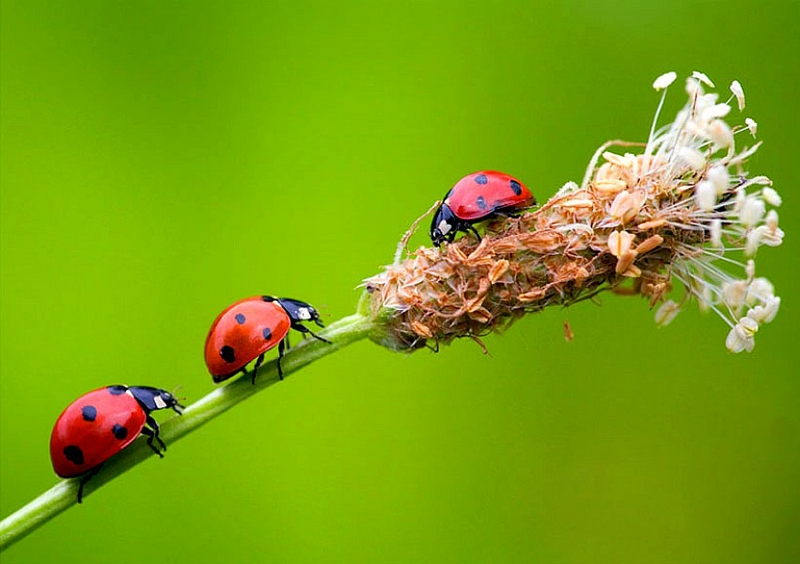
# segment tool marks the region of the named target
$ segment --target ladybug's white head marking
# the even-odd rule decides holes
[[[159,395],[155,395],[154,397],[154,401],[157,409],[162,409],[167,407],[167,405],[163,398]]]
[[[444,219],[443,219],[438,223],[437,227],[442,235],[446,235],[452,228],[452,226]]]
[[[312,319],[312,315],[310,309],[305,307],[300,307],[297,311],[297,317],[301,320],[308,320]]]

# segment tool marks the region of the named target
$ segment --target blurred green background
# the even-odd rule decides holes
[[[517,174],[544,201],[568,180],[580,180],[594,148],[609,138],[644,140],[658,99],[650,83],[664,71],[705,71],[725,93],[732,78],[741,81],[764,143],[750,170],[771,176],[784,199],[780,222],[788,234],[782,249],[762,249],[758,265],[783,297],[782,312],[760,332],[753,354],[730,355],[724,347],[727,326],[690,308],[665,329],[657,329],[644,299],[614,296],[525,318],[504,334],[486,338],[491,357],[468,341],[406,356],[363,342],[332,355],[233,410],[100,490],[2,554],[3,563],[64,562],[666,562],[798,562],[800,555],[800,392],[795,347],[798,212],[796,205],[800,31],[797,2],[774,2],[376,2],[18,2],[2,1],[2,318],[0,348],[0,514],[7,515],[55,484],[48,453],[49,432],[61,409],[83,392],[112,382],[181,388],[190,403],[213,389],[200,353],[208,327],[220,309],[245,296],[268,293],[304,299],[319,307],[329,322],[354,312],[360,281],[391,260],[396,243],[409,224],[462,175],[484,167]],[[679,84],[666,103],[667,118],[685,101]],[[565,343],[562,325],[567,319],[577,335]]]

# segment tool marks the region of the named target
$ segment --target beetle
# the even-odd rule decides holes
[[[219,383],[233,376],[239,372],[246,373],[246,367],[252,360],[256,361],[252,371],[252,383],[255,384],[256,374],[264,359],[265,353],[277,345],[279,354],[277,365],[279,379],[283,379],[281,360],[289,346],[288,335],[290,328],[300,332],[305,336],[310,335],[320,341],[331,344],[328,340],[314,333],[301,323],[308,321],[313,322],[320,327],[324,326],[316,309],[309,304],[299,300],[264,295],[251,297],[236,302],[221,312],[212,324],[205,342],[205,362],[214,382]]]
[[[147,444],[162,459],[166,446],[159,436],[159,425],[151,415],[152,411],[169,408],[181,415],[183,407],[171,393],[154,387],[114,385],[94,390],[79,397],[64,410],[55,423],[50,440],[51,461],[56,475],[66,478],[84,475],[77,494],[78,502],[81,503],[85,484],[99,471],[104,462],[128,446],[141,434],[147,436]]]
[[[480,240],[481,238],[473,224],[485,220],[501,215],[510,215],[536,204],[535,198],[528,188],[513,176],[497,171],[479,171],[463,177],[448,191],[433,218],[430,230],[430,239],[437,248],[444,242],[452,243],[458,231],[470,231]]]

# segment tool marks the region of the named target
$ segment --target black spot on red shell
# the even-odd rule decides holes
[[[481,210],[487,210],[488,207],[486,202],[483,196],[478,196],[477,200],[476,198],[476,203]]]
[[[80,465],[84,464],[84,456],[82,451],[79,446],[73,445],[69,445],[63,449],[63,453],[68,460],[76,465]]]
[[[265,340],[267,340],[271,339],[272,335],[271,329],[269,327],[265,327],[262,331],[262,335]]]
[[[225,344],[220,350],[220,355],[223,360],[228,363],[232,363],[236,361],[235,352],[233,348]]]
[[[112,432],[115,438],[119,440],[124,440],[127,436],[128,432],[127,428],[119,424],[115,424],[112,428]]]
[[[107,389],[110,394],[115,395],[120,395],[124,394],[127,390],[128,388],[125,386],[120,385],[116,385],[114,386],[109,386]]]
[[[235,319],[237,323],[241,325],[245,323],[246,319],[245,315],[241,313],[239,313],[235,315]]]
[[[88,405],[81,408],[82,419],[88,422],[91,422],[95,420],[97,415],[97,411],[96,406]]]
[[[522,194],[522,189],[520,183],[512,179],[511,181],[510,179],[510,186],[514,193],[514,194],[518,196]]]
[[[488,179],[486,175],[484,174],[478,174],[474,179],[474,181],[478,184],[482,185],[486,185],[488,183]]]

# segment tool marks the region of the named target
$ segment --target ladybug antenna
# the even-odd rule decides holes
[[[394,264],[397,265],[402,261],[404,252],[407,252],[408,242],[417,230],[420,222],[436,210],[442,203],[441,200],[437,200],[426,212],[415,220],[411,225],[399,242],[394,257]]]
[[[173,397],[177,400],[182,402],[188,399],[184,396],[179,397],[177,396],[177,392],[182,389],[182,384],[179,384],[170,392]]]

